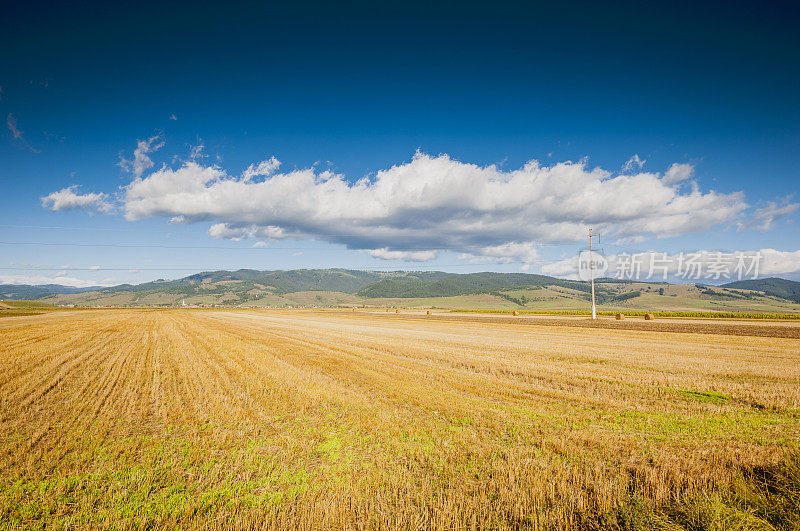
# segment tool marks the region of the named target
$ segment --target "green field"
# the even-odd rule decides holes
[[[3,307],[11,309],[53,309],[56,307],[49,303],[39,301],[17,300],[10,300],[0,299],[0,307]]]
[[[256,287],[248,290],[246,299],[230,288],[224,289],[224,285],[214,284],[207,291],[191,295],[175,294],[162,291],[146,292],[92,292],[47,297],[44,301],[57,305],[70,304],[85,306],[177,306],[185,303],[191,305],[224,305],[248,307],[381,307],[527,311],[561,311],[584,310],[590,306],[585,291],[556,286],[520,289],[498,290],[487,293],[476,293],[442,297],[390,297],[368,298],[355,294],[335,291],[302,291],[278,294],[265,287]],[[714,295],[706,294],[695,285],[624,284],[599,284],[599,290],[605,297],[598,297],[600,311],[651,312],[795,313],[800,312],[800,304],[755,292],[733,291],[715,288]],[[638,292],[634,298],[624,298]],[[737,293],[748,293],[744,297]]]
[[[51,304],[38,301],[16,300],[12,300],[0,299],[0,317],[20,316],[29,315],[36,315],[50,311],[54,311],[59,308]]]

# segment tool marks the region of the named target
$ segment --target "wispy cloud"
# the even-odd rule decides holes
[[[789,216],[796,212],[800,207],[800,203],[791,203],[788,196],[779,201],[770,201],[763,207],[755,209],[751,218],[747,223],[739,223],[738,228],[739,231],[753,229],[761,232],[765,232],[774,229],[776,221]]]
[[[204,153],[205,145],[202,138],[198,137],[197,140],[197,144],[193,145],[190,145],[190,149],[189,160],[195,161],[210,157]]]
[[[281,163],[278,159],[273,156],[269,159],[260,162],[255,164],[250,164],[246,170],[242,173],[242,180],[249,181],[258,176],[268,176],[272,174],[280,167]]]
[[[6,120],[7,126],[13,138],[18,144],[34,153],[38,153],[41,151],[34,148],[24,136],[24,132],[20,130],[17,124],[17,120],[13,113],[9,113]]]
[[[37,274],[30,274],[8,275],[0,274],[0,283],[4,284],[25,285],[40,285],[55,284],[79,288],[83,288],[97,286],[112,286],[120,283],[114,278],[87,280],[69,276],[65,273],[60,273],[52,276]]]
[[[640,158],[638,154],[634,154],[623,166],[623,171],[630,171],[636,169],[641,169],[645,165],[646,161]]]
[[[9,131],[12,133],[12,137],[17,140],[23,140],[23,132],[17,128],[17,121],[13,114],[9,113],[6,120]]]
[[[387,248],[369,250],[369,254],[374,257],[385,260],[398,260],[420,262],[429,261],[435,259],[437,255],[437,250],[415,251],[408,251],[390,250]]]
[[[538,260],[539,254],[536,244],[532,242],[526,243],[511,242],[498,245],[494,245],[486,246],[463,254],[458,258],[474,263],[486,263],[490,262],[505,263],[533,263]]]
[[[133,154],[133,158],[129,160],[121,156],[117,165],[126,171],[133,174],[135,178],[139,178],[148,170],[153,167],[154,163],[148,155],[162,148],[165,144],[160,135],[154,135],[147,140],[137,140],[137,146]]]

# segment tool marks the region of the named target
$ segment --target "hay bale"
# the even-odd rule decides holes
[[[427,310],[426,313],[427,315],[431,315],[431,311],[429,310]]]
[[[514,316],[518,316],[519,315],[519,311],[515,310],[514,309],[513,314]]]
[[[394,313],[399,314],[400,312],[400,310],[398,309],[394,311],[396,312]]]
[[[625,319],[625,315],[622,313],[617,313],[615,317],[617,321],[618,320],[623,320]]]
[[[654,314],[650,313],[646,313],[648,314],[645,314],[645,320],[654,320],[655,318]]]

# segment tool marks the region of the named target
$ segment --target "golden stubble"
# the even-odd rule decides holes
[[[175,525],[213,527],[385,528],[592,527],[634,493],[656,508],[699,493],[723,492],[747,469],[777,463],[784,448],[800,436],[800,341],[795,339],[545,326],[524,326],[465,320],[442,321],[354,312],[266,311],[109,310],[11,318],[0,321],[0,469],[2,522],[23,525],[49,521],[61,526],[106,526]]]

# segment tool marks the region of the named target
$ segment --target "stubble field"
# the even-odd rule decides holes
[[[791,529],[800,524],[800,469],[796,453],[800,430],[800,341],[795,332],[764,335],[721,328],[593,328],[556,320],[527,323],[485,318],[446,318],[332,311],[95,310],[5,318],[0,323],[0,527],[139,527],[143,526],[317,528],[540,528]]]

